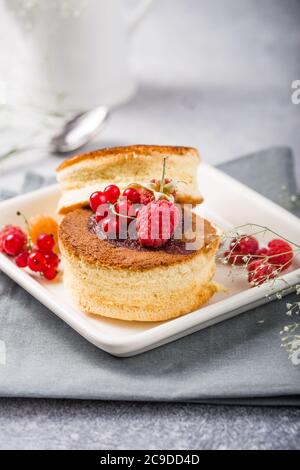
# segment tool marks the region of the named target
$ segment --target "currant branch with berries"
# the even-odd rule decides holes
[[[292,265],[293,260],[300,254],[300,246],[288,240],[284,237],[266,227],[255,224],[247,224],[225,234],[223,238],[223,244],[227,244],[229,247],[219,253],[219,260],[224,264],[228,264],[233,267],[244,268],[248,275],[248,280],[252,287],[259,286],[266,283],[270,284]],[[281,339],[281,345],[287,352],[289,358],[295,366],[300,364],[300,323],[295,322],[286,325],[280,333]],[[276,292],[276,297],[281,300],[284,295],[291,292],[291,290],[295,290],[296,294],[300,296],[300,284],[293,289],[284,280],[284,286],[281,290]],[[290,317],[300,314],[300,302],[286,303],[287,310],[286,314]],[[260,247],[256,236],[266,235],[271,234],[276,237],[265,246]],[[244,235],[245,230],[252,235]]]
[[[148,184],[142,185],[138,183],[130,183],[121,194],[120,188],[116,185],[112,184],[108,186],[102,191],[94,192],[90,197],[90,206],[95,215],[95,222],[100,225],[102,231],[108,239],[118,239],[130,238],[133,234],[129,227],[133,221],[135,237],[144,247],[158,248],[168,241],[172,237],[180,219],[180,213],[179,209],[175,204],[177,182],[176,182],[165,177],[166,169],[166,158],[163,162],[162,177],[158,180],[153,179]]]
[[[248,274],[248,280],[252,287],[258,286],[276,278],[291,266],[294,258],[300,253],[300,246],[266,227],[255,224],[247,224],[226,233],[223,238],[223,244],[229,245],[224,251],[219,253],[219,260],[224,264],[228,264],[232,266],[237,266],[244,267]],[[270,233],[277,238],[270,240],[266,246],[260,246],[256,237]],[[248,234],[240,233],[246,229]]]
[[[284,327],[284,329],[280,332],[281,340],[281,346],[287,351],[289,359],[291,360],[294,365],[300,365],[300,323],[295,322]]]
[[[37,229],[28,222],[25,216],[18,212],[17,215],[23,217],[28,232],[23,231],[19,226],[10,225],[3,228],[0,232],[0,252],[14,259],[16,264],[20,268],[27,268],[34,273],[38,273],[46,279],[50,281],[54,280],[58,273],[58,268],[60,261],[59,256],[55,253],[56,243],[53,233],[39,233],[36,238],[36,245],[33,242],[31,233]],[[41,216],[39,220],[39,224],[45,219]],[[57,226],[56,222],[52,220],[51,225]],[[49,217],[46,218],[49,222]]]

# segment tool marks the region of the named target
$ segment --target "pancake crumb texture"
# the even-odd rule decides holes
[[[206,303],[217,292],[218,288],[213,282],[213,277],[216,269],[215,254],[219,245],[219,238],[215,237],[213,241],[189,255],[179,255],[167,254],[162,250],[141,252],[124,248],[118,248],[106,241],[100,239],[88,230],[87,222],[90,212],[86,210],[78,210],[67,215],[61,223],[59,233],[59,240],[61,252],[64,259],[64,281],[80,308],[86,313],[124,320],[133,321],[153,322],[162,321],[177,317],[197,309]]]
[[[178,203],[199,204],[203,199],[197,188],[197,171],[200,159],[197,149],[185,147],[169,147],[136,145],[138,146],[120,147],[108,149],[101,149],[97,151],[80,155],[67,160],[61,164],[57,171],[57,177],[62,193],[58,208],[59,214],[65,214],[74,209],[88,205],[89,197],[95,190],[103,190],[108,184],[117,184],[122,190],[129,184],[134,182],[142,184],[148,183],[152,178],[159,179],[161,175],[163,158],[168,156],[167,165],[167,177],[178,181],[177,198]]]

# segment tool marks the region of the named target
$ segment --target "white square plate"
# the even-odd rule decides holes
[[[48,282],[32,276],[16,267],[13,261],[0,253],[0,269],[94,345],[116,356],[130,356],[138,354],[192,333],[234,316],[269,301],[278,289],[282,289],[282,283],[272,285],[272,296],[269,285],[251,288],[243,275],[237,277],[233,282],[229,275],[229,266],[218,265],[216,280],[228,288],[229,293],[217,294],[205,307],[176,319],[161,323],[143,323],[127,322],[89,316],[80,311],[72,301],[62,282]],[[300,243],[300,220],[286,211],[257,193],[216,169],[207,165],[202,165],[199,174],[199,186],[205,197],[205,203],[200,207],[199,212],[226,230],[249,222],[267,226],[296,243]],[[20,211],[29,217],[38,213],[48,213],[54,215],[59,195],[59,186],[55,185],[0,203],[0,226],[8,224],[20,224],[20,219],[15,212]],[[293,265],[283,278],[292,286],[300,281],[300,262],[296,259]]]

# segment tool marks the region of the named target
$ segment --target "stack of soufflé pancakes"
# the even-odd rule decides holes
[[[194,311],[207,302],[219,290],[213,279],[216,268],[215,258],[220,242],[218,231],[211,223],[194,214],[191,209],[203,201],[197,187],[197,171],[200,160],[198,152],[195,148],[135,145],[127,147],[107,148],[77,156],[63,162],[57,170],[57,177],[62,193],[58,208],[59,214],[63,216],[59,230],[59,244],[64,263],[64,281],[79,306],[85,313],[124,320],[153,322],[167,320]]]

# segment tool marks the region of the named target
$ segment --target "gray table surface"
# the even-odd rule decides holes
[[[213,164],[272,145],[291,146],[299,158],[300,152],[300,107],[291,103],[291,82],[300,78],[300,2],[296,0],[228,0],[221,2],[214,0],[161,0],[156,2],[133,39],[133,65],[140,84],[139,92],[132,102],[115,111],[109,125],[94,146],[130,143],[162,143],[196,145],[206,160]],[[184,404],[116,403],[19,399],[1,399],[0,404],[0,449],[14,448],[37,449],[124,449],[128,448],[161,449],[233,448],[246,449],[300,448],[300,409],[292,408],[243,407]],[[34,154],[21,165],[20,160],[7,164],[0,174],[0,186],[9,188],[23,177],[23,172],[31,166],[48,175],[58,162],[44,153]]]

